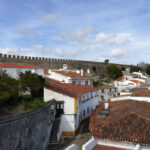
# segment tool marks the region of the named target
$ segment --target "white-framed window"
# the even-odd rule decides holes
[[[57,104],[57,109],[59,109],[59,104]]]
[[[61,109],[63,109],[63,104],[61,104]]]

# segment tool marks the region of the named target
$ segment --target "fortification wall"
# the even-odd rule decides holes
[[[66,59],[60,59],[50,58],[36,57],[20,56],[12,55],[0,54],[0,63],[18,64],[31,65],[35,65],[43,68],[47,70],[48,69],[55,69],[62,68],[63,66],[63,64],[67,64],[71,67],[73,67],[77,69],[81,68],[85,70],[90,69],[92,72],[93,68],[94,67],[95,67],[97,72],[101,72],[105,71],[108,65],[110,65],[110,62],[109,64],[100,62],[84,61],[80,60]],[[116,64],[119,66],[129,67],[128,66],[128,65]]]
[[[53,114],[51,113],[50,106],[52,104],[50,104],[46,106],[34,111],[17,115],[18,116],[13,116],[8,118],[2,119],[0,119],[0,150],[45,150],[47,146],[49,143],[49,138],[54,118]]]

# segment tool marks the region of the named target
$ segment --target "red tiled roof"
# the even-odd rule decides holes
[[[44,75],[49,75],[51,74],[46,71],[44,71]]]
[[[137,91],[133,92],[132,96],[145,96],[150,97],[150,90],[144,89],[146,90],[142,89],[138,89],[140,90],[135,90]]]
[[[61,74],[65,76],[68,76],[72,78],[91,78],[91,77],[85,74],[82,76],[80,76],[82,75],[74,72],[68,71],[53,71],[59,74]]]
[[[92,114],[90,118],[90,128],[94,137],[97,138],[104,139],[108,139],[114,141],[122,141],[126,142],[126,141],[130,142],[137,143],[144,145],[150,145],[150,103],[146,102],[127,100],[123,100],[125,101],[120,101],[110,102],[110,111],[108,116],[103,118],[98,119],[97,117],[98,111],[99,113],[102,108],[104,108],[104,103],[103,103],[96,108],[96,109]]]
[[[110,146],[98,145],[97,145],[92,149],[95,150],[126,150],[128,149],[124,149]]]
[[[40,69],[40,67],[29,65],[25,65],[11,64],[0,64],[0,68],[27,68],[36,69]]]
[[[72,97],[78,98],[82,96],[85,93],[96,91],[97,91],[97,88],[94,87],[90,85],[76,85],[72,84],[62,83],[53,79],[49,79],[47,78],[45,79],[46,81],[45,86],[46,88],[59,93]]]
[[[120,77],[115,80],[117,81],[121,81],[125,79],[124,77]]]
[[[143,84],[144,82],[137,80],[129,80],[135,83],[138,83]]]

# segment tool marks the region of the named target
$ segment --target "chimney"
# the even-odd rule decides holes
[[[76,73],[79,74],[80,74],[80,70],[76,70]]]
[[[109,103],[107,102],[104,103],[104,108],[100,110],[102,111],[98,112],[97,117],[98,119],[106,117],[109,115]]]
[[[107,111],[109,107],[109,103],[107,102],[106,102],[104,104],[104,109],[107,109]]]
[[[68,65],[67,64],[63,64],[63,70],[64,70],[68,69]]]
[[[90,74],[90,69],[87,69],[87,74]]]
[[[81,76],[83,76],[83,69],[81,69]]]
[[[51,74],[52,72],[52,70],[50,69],[48,69],[48,73]]]

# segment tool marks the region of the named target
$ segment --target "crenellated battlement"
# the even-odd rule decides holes
[[[0,53],[0,63],[16,64],[33,65],[41,67],[47,70],[48,69],[55,69],[62,68],[63,66],[63,64],[67,64],[71,67],[76,68],[76,69],[83,68],[84,70],[89,69],[92,71],[93,67],[95,67],[98,73],[99,72],[105,72],[108,65],[110,65],[110,62],[109,64],[102,62],[96,62],[80,60],[68,59],[49,58],[41,57],[23,56],[17,55],[9,55]],[[119,66],[129,67],[129,65],[115,64]]]
[[[13,55],[9,55],[0,53],[0,58],[4,58],[15,59],[30,60],[36,60],[49,61],[53,61],[57,62],[55,61],[62,62],[80,62],[77,60],[70,59],[66,59],[52,58],[38,57],[27,56]]]

